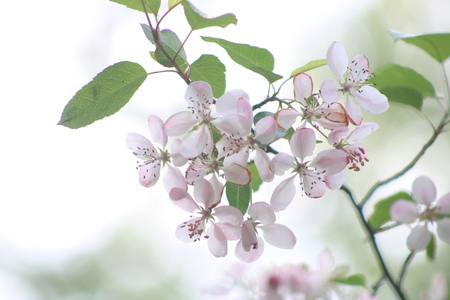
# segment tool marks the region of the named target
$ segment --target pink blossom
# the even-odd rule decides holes
[[[415,202],[404,200],[399,200],[393,203],[390,209],[391,218],[395,221],[406,224],[411,224],[419,221],[413,229],[407,239],[407,245],[410,250],[415,251],[424,251],[429,242],[432,234],[428,228],[429,223],[436,223],[438,237],[443,241],[450,244],[450,193],[444,194],[435,204],[436,196],[436,189],[434,183],[428,177],[422,176],[413,181],[412,192],[412,197]]]
[[[321,84],[320,91],[322,97],[325,102],[330,103],[337,102],[340,98],[339,91],[343,92],[346,97],[345,106],[349,117],[353,124],[357,125],[361,124],[362,118],[360,107],[372,114],[380,114],[386,111],[389,107],[387,98],[372,86],[367,85],[367,81],[374,75],[369,72],[369,61],[365,56],[361,55],[355,56],[349,65],[347,54],[343,46],[339,42],[334,42],[329,48],[327,52],[327,63],[331,70],[339,79],[339,85],[333,79],[327,79]],[[354,103],[352,99],[355,99],[357,104]]]

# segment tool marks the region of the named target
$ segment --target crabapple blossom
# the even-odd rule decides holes
[[[374,76],[369,70],[369,60],[363,55],[356,55],[349,64],[347,54],[343,46],[337,42],[333,42],[327,52],[327,63],[331,70],[339,78],[339,85],[333,79],[328,79],[321,83],[320,93],[324,101],[328,103],[332,103],[337,102],[340,98],[339,91],[342,91],[346,97],[345,106],[349,117],[352,123],[356,125],[360,125],[362,120],[362,115],[360,107],[372,114],[380,114],[386,111],[389,107],[387,98],[372,86],[367,85],[367,81]],[[357,104],[353,102],[352,98],[356,100]]]
[[[126,136],[126,146],[131,149],[136,157],[144,161],[143,163],[138,166],[139,182],[145,187],[152,187],[158,180],[160,175],[161,163],[164,164],[172,160],[176,166],[183,166],[187,161],[187,159],[181,156],[176,148],[177,142],[172,145],[172,152],[170,155],[166,148],[168,137],[164,131],[163,122],[159,117],[152,115],[148,116],[148,123],[153,141],[159,144],[163,148],[156,149],[152,143],[145,137],[136,133],[131,133]]]
[[[227,227],[237,229],[241,226],[243,219],[242,213],[237,209],[231,206],[217,206],[220,202],[223,189],[223,185],[218,180],[215,175],[208,181],[204,179],[199,179],[194,187],[194,191],[195,201],[185,189],[177,187],[172,188],[169,194],[171,201],[176,205],[188,212],[198,214],[198,216],[182,223],[177,227],[176,236],[179,240],[186,242],[192,242],[199,241],[202,236],[208,241],[208,247],[213,256],[220,257],[226,256],[227,252],[227,238],[221,227],[217,224],[222,223]],[[209,222],[209,228],[205,227]]]
[[[290,249],[294,247],[296,243],[296,238],[292,231],[284,225],[275,223],[276,217],[274,211],[270,205],[264,202],[256,202],[249,206],[247,213],[249,217],[242,223],[241,238],[236,247],[236,256],[241,260],[247,262],[251,262],[258,259],[262,255],[263,249],[263,241],[257,234],[257,229],[259,229],[263,232],[264,238],[268,243],[276,247],[284,249]]]
[[[296,174],[284,180],[277,186],[272,195],[270,202],[275,211],[280,211],[285,209],[294,198],[296,190],[294,180],[298,173],[300,180],[300,184],[305,195],[311,198],[320,198],[326,193],[325,175],[333,175],[342,171],[347,166],[347,155],[345,152],[335,149],[322,150],[311,162],[304,160],[308,157],[312,156],[316,143],[315,133],[313,129],[302,127],[295,131],[290,141],[290,147],[294,156],[284,153],[279,153],[271,160],[270,167],[276,175],[283,175],[289,168]]]
[[[411,195],[414,201],[400,200],[393,203],[390,209],[390,214],[393,220],[400,223],[411,224],[420,221],[412,230],[407,239],[407,245],[410,250],[417,251],[423,251],[426,247],[431,237],[431,233],[428,228],[429,223],[437,223],[437,233],[439,238],[446,243],[450,243],[450,193],[444,194],[435,204],[436,196],[436,189],[434,183],[428,177],[422,176],[413,181],[412,191]]]

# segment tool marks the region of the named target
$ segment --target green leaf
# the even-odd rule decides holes
[[[97,75],[93,80],[78,91],[65,107],[58,125],[62,125],[73,129],[83,127],[103,118],[111,115],[119,111],[131,98],[147,77],[147,73],[143,67],[136,63],[126,61],[117,63],[107,68]]]
[[[169,0],[168,5],[169,9],[171,9],[178,4],[181,3],[181,0]]]
[[[311,70],[322,66],[327,65],[327,63],[326,59],[322,59],[320,60],[316,60],[312,61],[301,67],[296,69],[291,73],[290,77],[293,77],[301,73],[303,73]]]
[[[263,182],[256,167],[256,165],[255,163],[251,163],[247,166],[251,173],[251,187],[253,191],[254,192],[255,192],[260,189],[259,188]]]
[[[426,256],[430,261],[434,261],[436,253],[436,245],[435,236],[432,232],[431,234],[431,238],[426,248]]]
[[[434,59],[440,63],[442,63],[449,58],[450,54],[450,33],[425,34],[419,35],[409,35],[394,31],[390,31],[391,35],[393,36],[395,41],[401,40],[407,43],[414,45],[419,48],[423,50],[427,53]]]
[[[392,220],[390,214],[390,208],[392,204],[398,200],[404,200],[413,201],[409,193],[403,192],[398,192],[398,193],[377,202],[374,207],[374,211],[370,217],[368,221],[371,228],[375,230],[379,228],[388,222]]]
[[[232,14],[227,14],[214,18],[207,18],[196,8],[187,0],[182,0],[182,5],[183,5],[186,18],[192,30],[196,30],[200,29],[214,26],[218,26],[224,28],[231,24],[237,24],[237,18]]]
[[[245,214],[249,205],[251,197],[251,189],[250,184],[243,186],[239,186],[228,182],[225,184],[226,190],[226,195],[230,206],[232,206],[236,208],[244,214]]]
[[[226,84],[225,71],[225,67],[217,57],[213,55],[203,55],[191,65],[190,71],[191,69],[190,79],[193,81],[204,81],[208,83],[212,87],[214,97],[218,98],[225,92]]]
[[[145,24],[140,24],[146,36],[157,48],[152,56],[157,62],[166,67],[174,67],[172,61],[175,56],[179,52],[176,58],[176,62],[182,70],[185,70],[187,66],[187,57],[181,42],[175,33],[170,30],[162,30],[160,33],[160,37],[163,46],[166,51],[169,55],[171,59],[168,58],[158,46],[155,42],[149,26]],[[180,47],[182,49],[179,51]]]
[[[228,54],[232,60],[244,67],[252,71],[261,75],[267,79],[270,84],[282,78],[283,77],[272,72],[274,67],[274,59],[272,54],[266,49],[256,47],[245,44],[239,44],[230,42],[222,39],[207,37],[202,37],[203,40],[207,42],[211,42],[215,43],[223,48]]]
[[[109,0],[111,1],[119,4],[124,5],[129,8],[132,9],[142,12],[145,12],[143,8],[143,6],[141,0]],[[160,7],[161,1],[162,0],[144,0],[147,10],[147,12],[152,14],[157,15]]]
[[[393,102],[410,106],[420,111],[422,107],[423,101],[422,95],[417,90],[406,87],[398,86],[400,87],[392,87],[378,88],[378,90],[388,98],[389,102]]]
[[[360,274],[356,274],[343,278],[334,278],[330,280],[333,282],[349,285],[360,286],[365,287],[366,285],[366,279],[364,275]]]
[[[259,112],[254,116],[253,121],[255,125],[261,119],[267,116],[269,116],[273,117],[274,115],[274,113],[266,111],[261,111],[263,112]],[[289,130],[290,129],[284,130],[280,128],[277,128],[277,132],[275,137],[274,139],[271,143],[279,139],[284,137],[288,134]]]

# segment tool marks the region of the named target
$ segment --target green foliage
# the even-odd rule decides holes
[[[120,4],[124,5],[129,8],[132,9],[143,12],[145,12],[142,4],[141,0],[109,0],[111,1]],[[160,7],[161,1],[162,0],[145,0],[142,2],[144,2],[146,6],[147,12],[152,14],[157,15]]]
[[[255,163],[251,163],[249,164],[248,165],[248,169],[250,170],[251,174],[251,187],[253,191],[254,192],[258,191],[263,182],[256,167],[256,165]]]
[[[395,41],[401,40],[407,43],[414,45],[419,48],[423,50],[427,53],[434,59],[440,63],[442,63],[449,58],[450,54],[450,33],[427,34],[419,35],[409,35],[394,31],[390,31],[391,35],[393,36]]]
[[[236,208],[244,214],[245,214],[248,208],[250,202],[251,196],[251,189],[250,184],[244,186],[240,186],[227,182],[225,185],[226,191],[226,195],[230,206],[232,206]]]
[[[386,95],[390,102],[395,102],[410,106],[416,109],[421,110],[423,99],[427,97],[435,97],[435,91],[433,85],[421,75],[412,69],[398,65],[393,64],[384,69],[375,77],[370,80],[371,83],[375,83],[380,92]]]
[[[290,77],[293,77],[301,73],[303,73],[314,69],[322,66],[327,65],[327,63],[326,59],[322,59],[320,60],[316,60],[312,61],[301,67],[296,69],[291,73]]]
[[[431,238],[426,248],[426,256],[430,261],[434,261],[436,253],[436,239],[434,234],[432,232],[431,234]]]
[[[65,107],[58,125],[62,125],[74,129],[86,126],[94,122],[117,112],[128,102],[147,77],[147,73],[143,67],[136,63],[126,61],[117,63],[107,68],[100,73],[89,83],[80,89]]]
[[[360,286],[365,287],[366,285],[366,279],[364,275],[360,274],[354,274],[344,278],[335,278],[330,280],[333,282],[339,283],[347,285]]]
[[[190,79],[193,81],[204,81],[208,83],[212,87],[214,97],[218,98],[225,92],[226,84],[225,71],[225,67],[217,57],[213,55],[207,55],[203,55],[191,65],[190,70],[191,70]]]
[[[368,221],[371,228],[375,230],[380,228],[389,221],[393,221],[390,215],[390,208],[392,204],[398,200],[404,200],[413,201],[409,193],[403,192],[398,192],[398,193],[379,201],[375,204],[374,211],[370,217]]]
[[[224,28],[231,24],[237,24],[237,18],[232,14],[227,14],[214,18],[207,18],[188,1],[186,0],[182,0],[181,2],[184,8],[185,15],[188,22],[192,30],[196,30],[200,29],[214,26],[218,26]]]
[[[168,3],[168,8],[171,9],[178,4],[181,3],[181,0],[169,0]]]
[[[263,111],[256,114],[253,119],[254,124],[255,124],[261,119],[267,116],[274,116],[274,113],[266,111]],[[291,128],[284,130],[278,127],[276,135],[273,141],[272,142],[284,137],[288,134],[288,133],[290,129],[294,130]],[[293,133],[292,130],[291,132]]]
[[[269,81],[270,84],[282,78],[283,77],[272,72],[274,67],[274,59],[272,54],[266,49],[256,47],[245,44],[240,44],[234,43],[221,39],[209,37],[202,37],[203,40],[207,42],[211,42],[215,43],[223,48],[227,52],[231,59],[240,65],[256,73],[261,75]]]

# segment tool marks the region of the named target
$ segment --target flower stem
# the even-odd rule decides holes
[[[415,255],[415,252],[413,251],[411,251],[409,255],[407,257],[402,267],[402,268],[397,284],[397,285],[400,290],[406,273],[406,271],[411,262]]]
[[[368,240],[371,246],[374,253],[376,259],[384,275],[384,279],[386,279],[389,283],[400,300],[405,300],[407,299],[400,286],[396,284],[391,274],[387,268],[386,264],[380,251],[378,245],[376,241],[375,234],[368,223],[364,215],[363,211],[363,207],[358,205],[355,199],[351,190],[344,185],[340,189],[347,194],[350,199],[353,206],[357,212],[358,218],[364,230],[368,237],[367,241]]]

